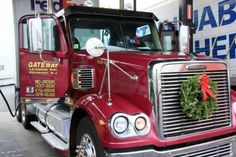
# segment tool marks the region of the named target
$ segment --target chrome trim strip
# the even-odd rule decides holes
[[[36,104],[41,103],[45,103],[50,104],[57,103],[60,98],[33,98],[21,97],[20,100],[22,103],[27,104],[34,104],[35,103]],[[47,102],[47,100],[50,100],[50,102]],[[26,101],[30,100],[29,101],[29,102]]]
[[[176,149],[172,149],[165,151],[157,151],[153,149],[143,150],[134,151],[130,152],[118,153],[108,153],[107,152],[106,157],[147,157],[159,157],[157,156],[166,157],[171,157],[176,156],[183,157],[185,153],[186,154],[191,155],[192,152],[192,154],[195,152],[200,152],[203,150],[205,150],[215,148],[221,146],[225,144],[229,144],[231,147],[230,155],[224,156],[227,157],[232,157],[236,156],[236,136],[232,136],[230,137],[224,138],[217,140],[207,142],[190,146]]]

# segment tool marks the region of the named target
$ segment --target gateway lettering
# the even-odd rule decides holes
[[[58,64],[53,63],[39,62],[29,62],[28,65],[29,68],[57,68]]]

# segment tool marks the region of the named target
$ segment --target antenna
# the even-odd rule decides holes
[[[110,106],[112,105],[111,93],[111,89],[110,85],[111,87],[110,82],[110,59],[109,50],[107,49],[106,48],[107,52],[107,68],[108,82],[108,100],[107,105]]]
[[[36,0],[34,0],[34,4],[35,14],[35,18],[37,14],[36,7]]]

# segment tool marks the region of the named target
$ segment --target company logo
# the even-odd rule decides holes
[[[47,12],[47,0],[31,0],[31,10],[34,11],[36,11],[34,10],[41,12],[39,11]],[[62,0],[54,0],[53,2],[53,6],[54,12],[58,12],[59,11],[63,8],[63,4]]]
[[[205,70],[208,68],[204,65],[195,64],[193,65],[189,65],[187,66],[187,70]]]

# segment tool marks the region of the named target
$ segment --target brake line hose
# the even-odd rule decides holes
[[[14,114],[13,115],[12,109],[11,109],[9,104],[6,98],[1,89],[0,88],[0,93],[3,99],[6,104],[9,111],[12,117],[15,117],[20,105],[17,106]],[[14,86],[15,88],[15,92],[16,92],[20,91],[17,89],[16,91],[16,85],[14,84],[6,84],[8,85],[4,85],[0,86],[1,87]]]

